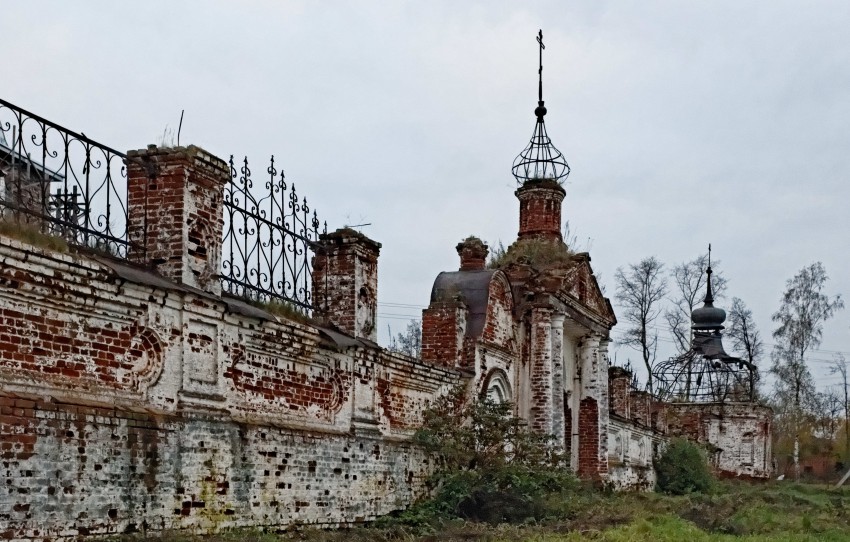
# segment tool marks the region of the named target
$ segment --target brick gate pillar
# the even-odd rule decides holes
[[[152,145],[146,149],[127,152],[129,260],[150,267],[170,280],[217,294],[221,292],[218,276],[221,264],[221,250],[223,230],[223,190],[230,177],[230,168],[226,162],[195,146],[162,148]]]
[[[355,337],[377,341],[377,282],[378,260],[381,244],[350,228],[343,228],[320,236],[313,260],[312,286],[314,314],[346,333]]]

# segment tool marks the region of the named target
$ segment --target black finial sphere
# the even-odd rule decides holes
[[[547,111],[546,107],[540,102],[540,104],[534,111],[535,115],[540,119],[546,115]]]

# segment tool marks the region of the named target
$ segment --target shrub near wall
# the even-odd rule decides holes
[[[566,458],[552,446],[552,437],[529,431],[524,421],[512,415],[513,408],[510,403],[497,403],[487,398],[465,400],[463,389],[458,389],[441,399],[425,413],[425,422],[417,432],[416,439],[428,451],[440,458],[440,466],[430,482],[435,489],[433,498],[419,503],[401,517],[401,521],[416,524],[440,518],[461,518],[492,523],[517,522],[532,518],[541,518],[548,515],[550,498],[555,494],[576,489],[577,482],[567,467]]]
[[[662,492],[679,495],[710,490],[714,482],[704,451],[695,444],[684,439],[673,439],[655,463],[657,474],[657,487]]]

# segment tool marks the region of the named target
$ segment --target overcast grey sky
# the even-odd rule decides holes
[[[740,296],[750,306],[768,343],[784,282],[805,265],[820,259],[830,275],[829,292],[850,294],[848,239],[850,186],[850,1],[574,2],[287,2],[275,1],[15,2],[0,0],[0,97],[118,149],[141,148],[160,139],[166,126],[176,127],[181,109],[186,110],[181,142],[196,144],[222,157],[245,154],[260,164],[272,154],[331,229],[347,224],[372,223],[361,231],[383,244],[378,287],[383,341],[387,324],[401,332],[409,315],[419,317],[437,272],[457,268],[456,242],[471,234],[507,244],[515,239],[519,212],[509,165],[531,136],[536,103],[537,29],[544,30],[544,90],[549,134],[572,166],[563,210],[612,298],[614,269],[653,254],[670,266],[698,255],[710,241],[729,281],[729,296]],[[822,348],[811,357],[819,385],[835,382],[822,369],[834,350],[850,354],[850,310],[826,325]],[[613,348],[618,361],[639,356],[625,348]]]

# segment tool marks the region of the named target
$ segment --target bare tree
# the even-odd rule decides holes
[[[409,356],[417,358],[421,357],[421,346],[422,334],[420,322],[412,318],[408,323],[405,332],[393,336],[390,328],[388,327],[390,335],[390,343],[388,350],[405,354]]]
[[[729,325],[725,335],[731,340],[732,348],[751,364],[757,366],[763,355],[764,345],[760,333],[757,328],[751,311],[740,298],[734,296],[727,321]],[[754,394],[760,379],[758,372],[754,372],[752,384]]]
[[[654,257],[648,257],[635,264],[630,264],[626,270],[618,268],[615,275],[616,289],[615,299],[624,310],[624,319],[630,326],[625,332],[625,337],[620,343],[633,347],[640,352],[648,374],[647,381],[648,392],[653,393],[652,370],[655,362],[657,345],[657,332],[651,332],[650,329],[662,311],[661,304],[667,291],[666,278],[663,273],[663,264]]]
[[[839,294],[831,298],[822,292],[828,277],[821,262],[816,262],[800,270],[792,279],[787,281],[779,310],[771,317],[778,325],[773,334],[777,342],[773,352],[773,364],[771,370],[775,375],[777,394],[792,402],[792,420],[795,434],[793,456],[795,471],[795,478],[799,479],[799,434],[804,402],[814,398],[814,386],[811,374],[806,364],[806,356],[810,349],[815,348],[821,344],[824,322],[831,318],[836,310],[841,310],[845,306]]]
[[[674,283],[672,298],[673,306],[665,311],[664,317],[669,327],[679,353],[684,353],[690,349],[692,340],[691,321],[691,314],[701,300],[705,293],[708,262],[708,254],[703,254],[690,261],[673,267],[670,274]],[[715,298],[722,298],[727,288],[727,280],[716,269],[720,262],[712,262],[713,271],[712,284],[713,293]]]
[[[850,460],[850,382],[848,382],[848,369],[845,357],[841,354],[836,354],[833,359],[830,369],[831,374],[838,374],[841,379],[839,394],[843,404],[844,424],[844,458],[845,462]]]

